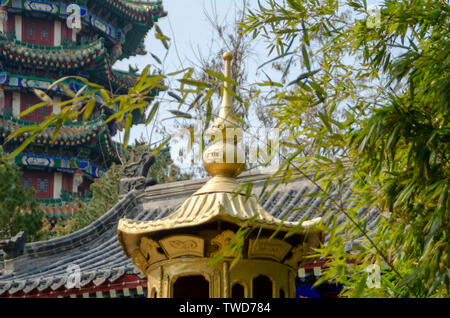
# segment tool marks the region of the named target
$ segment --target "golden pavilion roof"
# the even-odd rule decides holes
[[[140,237],[166,230],[174,230],[188,227],[192,227],[216,221],[226,221],[241,226],[246,226],[251,219],[253,221],[252,226],[273,230],[279,229],[280,231],[285,232],[297,227],[299,231],[303,233],[307,232],[314,231],[314,226],[319,223],[321,218],[316,218],[303,222],[295,221],[297,222],[284,221],[271,215],[263,209],[254,196],[248,196],[237,192],[240,188],[239,184],[232,178],[220,176],[214,176],[207,183],[184,202],[176,211],[164,218],[150,221],[142,221],[123,218],[119,220],[118,228],[119,240],[125,251],[128,257],[137,246]],[[221,189],[217,188],[223,186]]]

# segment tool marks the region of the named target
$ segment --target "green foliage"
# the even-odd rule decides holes
[[[182,173],[179,167],[175,165],[173,161],[170,157],[170,148],[164,148],[156,155],[156,159],[154,163],[151,167],[149,171],[148,177],[156,180],[160,184],[191,179],[193,174],[186,173]]]
[[[56,224],[53,230],[56,234],[56,237],[62,236],[79,230],[87,226],[99,218],[116,204],[119,200],[119,193],[118,188],[120,177],[120,171],[121,165],[113,164],[102,177],[98,178],[91,184],[90,189],[92,193],[92,198],[87,205],[80,202],[80,208],[77,214],[73,218],[69,219],[63,224]]]
[[[378,23],[368,24],[367,1],[327,1],[291,0],[285,5],[269,0],[256,11],[250,11],[241,28],[257,37],[264,37],[269,43],[269,50],[282,58],[290,53],[297,58],[287,64],[283,77],[288,74],[292,65],[300,65],[300,74],[281,91],[273,90],[274,103],[279,105],[272,113],[277,119],[277,125],[290,134],[284,145],[290,154],[303,154],[287,158],[283,182],[287,182],[292,175],[300,173],[306,176],[321,189],[318,195],[330,198],[330,193],[338,189],[338,196],[331,201],[338,212],[337,217],[324,216],[323,228],[330,234],[328,244],[317,250],[317,254],[329,259],[329,266],[319,282],[334,281],[344,285],[343,296],[356,297],[448,297],[450,284],[449,267],[450,174],[449,75],[450,62],[449,27],[450,16],[448,4],[443,1],[410,0],[394,1],[387,0],[382,3]],[[381,286],[377,288],[367,284],[369,264],[378,264],[381,269]],[[382,216],[369,227],[368,221],[357,213],[366,207],[370,210],[377,207]],[[359,240],[354,254],[344,248],[346,243]],[[350,187],[353,193],[349,200],[344,200],[343,195]]]
[[[26,231],[26,238],[28,242],[44,239],[45,235],[42,230],[44,214],[38,208],[38,201],[33,198],[34,191],[30,190],[26,191],[21,185],[20,180],[21,172],[14,164],[5,158],[2,148],[0,146],[0,236],[0,240],[9,238],[15,235],[21,230]]]
[[[136,81],[134,86],[130,88],[126,94],[115,94],[108,91],[100,85],[87,81],[85,78],[77,76],[70,76],[62,78],[54,82],[47,90],[50,90],[58,86],[71,98],[65,101],[57,103],[43,91],[34,89],[35,93],[42,101],[19,114],[20,118],[35,110],[45,106],[52,105],[61,109],[59,113],[48,116],[40,123],[20,128],[9,135],[6,139],[5,143],[18,136],[22,135],[26,137],[25,141],[10,154],[8,158],[12,158],[25,149],[38,135],[43,133],[50,127],[55,127],[53,141],[55,141],[60,131],[61,126],[67,122],[81,117],[85,121],[89,119],[93,112],[94,106],[96,106],[101,110],[105,108],[115,111],[105,120],[105,124],[111,121],[115,121],[125,128],[124,141],[125,148],[128,145],[129,133],[133,120],[133,113],[137,112],[143,114],[148,110],[152,103],[156,92],[167,89],[163,82],[167,78],[188,70],[181,71],[167,75],[149,74],[149,65],[141,73]],[[68,80],[78,80],[85,85],[76,93],[67,87]],[[154,113],[152,111],[152,117],[145,123],[149,124],[153,117]]]

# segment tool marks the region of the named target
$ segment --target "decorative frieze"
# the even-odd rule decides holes
[[[291,255],[284,263],[294,268],[297,268],[300,261],[304,258],[305,254],[305,249],[308,246],[298,245],[291,251]]]
[[[34,12],[42,12],[57,15],[60,17],[65,19],[68,15],[67,10],[68,5],[64,3],[58,3],[46,1],[27,0],[25,1],[19,1],[11,3],[12,7]],[[104,21],[94,14],[88,11],[88,7],[80,6],[80,16],[85,23],[93,27],[105,35],[114,40],[118,40],[123,43],[125,40],[124,32],[121,28],[117,28]],[[18,27],[16,24],[16,38],[21,41],[21,22],[20,24],[20,39],[17,35]]]
[[[96,165],[88,159],[79,159],[75,157],[64,157],[48,155],[35,154],[25,153],[21,153],[15,157],[15,163],[20,166],[35,166],[51,168],[56,168],[61,169],[61,171],[72,173],[77,169],[80,169],[84,172],[95,177],[99,177],[103,175],[106,171],[106,169]]]
[[[59,8],[58,4],[50,2],[45,1],[27,0],[23,2],[23,5],[24,9],[31,11],[42,12],[55,14],[59,12]]]
[[[290,250],[292,246],[288,243],[282,240],[276,239],[271,239],[261,238],[257,240],[249,239],[248,258],[267,258],[272,259],[280,263],[282,260]]]
[[[193,256],[204,257],[204,240],[199,237],[188,235],[176,235],[165,238],[160,241],[161,246],[169,258],[173,258],[181,256]]]
[[[146,258],[145,258],[140,250],[141,249],[135,249],[131,255],[133,264],[136,266],[143,275],[146,275],[146,271],[149,265]]]
[[[160,244],[155,241],[146,237],[142,237],[141,240],[140,245],[140,249],[145,258],[147,259],[149,264],[152,264],[167,259],[166,255],[160,252]]]
[[[211,241],[211,246],[216,247],[215,251],[211,252],[209,256],[213,258],[219,255],[223,252],[229,247],[231,240],[235,234],[235,233],[229,230],[226,230],[221,233],[213,238]],[[234,257],[236,256],[236,252],[231,252],[233,253],[226,253],[228,254],[224,257]]]

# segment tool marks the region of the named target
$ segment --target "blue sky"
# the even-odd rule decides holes
[[[152,64],[162,69],[166,73],[197,65],[199,49],[205,57],[211,52],[218,52],[220,48],[211,47],[211,41],[216,35],[204,12],[210,15],[216,12],[220,20],[233,25],[236,11],[243,7],[242,0],[163,0],[164,10],[169,14],[165,17],[160,19],[157,24],[165,35],[171,39],[169,51],[165,49],[161,42],[155,38],[154,28],[149,32],[145,41],[146,50],[157,56],[163,63],[159,64],[148,54],[144,56],[138,56],[117,62],[113,67],[117,69],[128,70],[128,65],[138,66],[141,71],[147,64]],[[130,137],[130,141],[142,138],[148,142],[156,142],[162,138],[153,132],[151,126],[138,125],[133,127]],[[166,110],[174,109],[176,105],[168,105],[161,102],[158,121],[172,116]],[[256,74],[256,69],[261,59],[256,56],[249,60],[248,64],[252,74]],[[169,120],[162,123],[167,127],[171,127],[175,131],[175,123]],[[172,153],[178,153],[177,145],[172,144]],[[115,139],[123,138],[123,134],[118,133]],[[249,2],[257,3],[257,0],[250,0]],[[264,50],[260,49],[259,53],[264,54]],[[181,161],[176,163],[182,165]]]
[[[206,56],[219,51],[221,47],[211,47],[211,41],[216,35],[204,12],[210,15],[216,12],[220,21],[233,25],[236,11],[243,7],[242,0],[163,0],[164,10],[169,14],[158,21],[158,25],[164,34],[171,38],[170,49],[166,50],[160,41],[155,38],[154,29],[149,32],[145,41],[146,50],[156,55],[163,62],[161,66],[148,54],[144,56],[138,56],[118,62],[113,66],[117,69],[128,70],[128,65],[138,66],[141,71],[147,64],[152,64],[161,68],[164,73],[168,73],[198,64],[198,49]],[[249,72],[249,82],[257,82],[258,75],[256,71],[258,66],[270,59],[267,55],[263,43],[255,41],[254,53],[247,63],[247,68]],[[130,137],[131,142],[142,137],[148,142],[156,142],[162,137],[152,132],[152,128],[139,125],[132,129]],[[175,124],[172,120],[160,121],[171,116],[166,110],[173,109],[175,105],[168,105],[161,102],[161,108],[158,114],[158,123],[175,131]],[[258,0],[246,0],[250,7],[257,6]],[[178,151],[177,144],[172,144],[172,158]],[[381,3],[377,0],[368,0],[368,4]],[[116,139],[123,137],[123,134],[117,134]],[[270,69],[265,68],[271,77]],[[266,1],[261,0],[262,4]],[[191,164],[186,163],[187,167]]]
[[[157,24],[161,29],[164,34],[171,38],[171,46],[168,52],[159,41],[155,38],[153,29],[148,35],[145,42],[147,50],[156,55],[164,62],[164,71],[169,72],[191,65],[190,61],[195,60],[194,49],[200,48],[206,51],[205,45],[209,45],[211,38],[215,35],[204,13],[205,12],[212,13],[215,7],[221,19],[228,19],[229,23],[233,23],[235,8],[242,8],[242,0],[163,0],[164,10],[169,14],[165,17],[160,19]],[[143,66],[156,62],[149,56],[138,56],[115,63],[115,67],[122,69],[128,69],[128,64]]]

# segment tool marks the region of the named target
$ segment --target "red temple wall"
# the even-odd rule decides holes
[[[4,91],[4,107],[7,111],[8,110],[12,108],[12,92],[10,91]]]
[[[73,175],[71,174],[63,173],[62,176],[62,190],[63,190],[69,193],[72,193],[73,189]]]
[[[22,175],[21,180],[22,185],[26,188],[33,187],[35,190],[35,198],[53,198],[53,188],[54,178],[53,173],[49,172],[33,171],[23,171]]]
[[[72,30],[68,28],[65,21],[61,23],[61,38],[64,39],[69,42],[72,38]]]
[[[22,117],[22,119],[29,121],[38,122],[40,122],[44,120],[46,116],[50,115],[52,112],[52,107],[50,106],[45,106],[35,110],[27,115]],[[22,112],[29,108],[30,107],[35,105],[41,102],[41,101],[37,96],[29,94],[21,94],[20,103],[20,111]]]
[[[84,197],[86,194],[86,190],[90,190],[89,189],[91,183],[86,181],[83,181],[81,185],[78,188],[78,194],[80,197]]]
[[[15,30],[15,15],[13,14],[8,14],[8,19],[5,28],[5,32],[10,32]]]
[[[25,42],[40,45],[49,46],[53,46],[54,42],[54,21],[49,21],[30,18],[22,18],[22,40]]]

